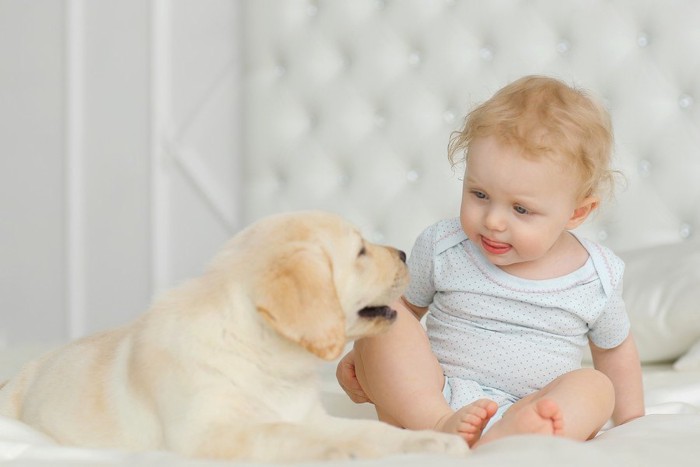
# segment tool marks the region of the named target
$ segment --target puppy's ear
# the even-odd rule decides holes
[[[306,245],[292,247],[277,259],[262,276],[256,287],[255,298],[257,310],[271,327],[281,335],[297,343],[321,358],[331,360],[339,356],[345,345],[345,316],[337,296],[333,279],[330,260],[319,247]]]

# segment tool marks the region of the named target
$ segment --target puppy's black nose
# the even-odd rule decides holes
[[[399,256],[402,262],[406,263],[406,253],[404,251],[398,250]]]

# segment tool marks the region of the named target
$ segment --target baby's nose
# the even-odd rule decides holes
[[[500,215],[496,209],[489,211],[485,217],[484,221],[484,225],[490,230],[495,231],[505,231],[505,223],[504,216]]]

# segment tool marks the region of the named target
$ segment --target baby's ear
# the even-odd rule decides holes
[[[571,230],[574,229],[583,223],[587,218],[599,205],[599,201],[597,197],[590,196],[582,200],[574,210],[573,213],[566,226],[567,230]]]

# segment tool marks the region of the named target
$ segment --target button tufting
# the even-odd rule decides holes
[[[343,53],[340,58],[341,62],[341,67],[346,70],[351,68],[353,63],[353,59],[351,55],[348,53]]]
[[[637,167],[638,172],[641,177],[647,177],[649,176],[651,172],[652,166],[651,162],[649,160],[643,159],[638,162]]]
[[[276,75],[279,77],[283,77],[287,72],[287,68],[286,64],[282,62],[278,62],[276,65],[274,70]]]
[[[282,170],[278,170],[275,175],[275,179],[278,191],[283,191],[286,186],[288,182],[288,177],[286,173]]]
[[[385,236],[383,232],[379,230],[374,230],[370,235],[370,240],[374,243],[381,243],[385,242]]]
[[[443,112],[443,118],[444,122],[448,124],[452,124],[455,120],[455,113],[453,110],[449,109]]]
[[[493,50],[489,47],[488,46],[484,46],[479,50],[479,54],[482,59],[483,60],[489,62],[493,60],[493,56],[494,56]]]
[[[349,174],[350,173],[342,173],[338,176],[337,181],[338,185],[342,188],[350,186],[351,178]]]
[[[413,169],[412,169],[407,172],[406,177],[407,181],[411,183],[415,183],[418,179],[419,175],[417,171]]]
[[[571,45],[569,41],[565,39],[562,39],[557,43],[556,48],[557,52],[563,55],[569,52]]]
[[[413,66],[417,66],[421,63],[422,59],[421,53],[418,51],[412,51],[409,55],[408,57],[408,61],[409,65]]]
[[[387,118],[384,112],[377,110],[374,115],[374,124],[378,127],[384,127],[386,124]]]
[[[319,122],[319,118],[317,114],[310,112],[308,114],[307,121],[309,129],[313,129],[317,127]]]
[[[682,223],[679,230],[679,234],[682,239],[687,239],[691,237],[692,235],[692,227],[690,224],[686,223]]]
[[[637,42],[637,44],[640,48],[644,48],[648,46],[649,44],[649,36],[645,33],[643,32],[638,34],[636,42]]]
[[[313,17],[317,15],[319,6],[316,0],[311,0],[308,5],[306,9],[307,15],[311,17]]]
[[[607,230],[603,229],[602,229],[598,231],[596,236],[599,241],[603,242],[608,239],[609,234],[608,234]]]
[[[694,102],[694,100],[692,96],[688,94],[682,94],[679,98],[678,103],[679,107],[683,109],[688,109],[693,106]]]

